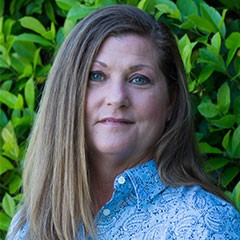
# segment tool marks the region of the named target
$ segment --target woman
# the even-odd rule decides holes
[[[139,9],[125,5],[115,5],[100,9],[78,23],[62,46],[56,58],[46,84],[44,93],[26,156],[24,172],[24,199],[22,208],[14,218],[7,239],[170,239],[239,239],[239,213],[226,201],[220,191],[208,181],[199,163],[198,151],[195,146],[193,127],[183,65],[174,38],[167,28]]]

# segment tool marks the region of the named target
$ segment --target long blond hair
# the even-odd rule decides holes
[[[113,5],[98,10],[77,24],[63,44],[56,57],[46,83],[42,99],[30,140],[26,156],[24,170],[24,200],[18,227],[27,222],[29,223],[29,239],[54,240],[72,239],[76,238],[80,223],[82,223],[87,233],[94,235],[93,212],[93,202],[89,180],[90,175],[87,158],[87,149],[85,140],[84,114],[86,89],[92,62],[103,42],[107,37],[133,33],[146,37],[152,41],[158,51],[159,57],[159,67],[166,77],[170,95],[174,92],[175,98],[173,114],[155,147],[155,158],[159,166],[159,172],[163,181],[171,185],[189,185],[198,184],[215,193],[221,195],[206,179],[198,160],[198,152],[195,146],[194,135],[186,79],[183,66],[174,37],[165,26],[146,13],[134,7],[126,5]]]

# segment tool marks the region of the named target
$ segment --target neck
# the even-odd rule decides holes
[[[91,184],[93,193],[93,197],[95,202],[95,211],[98,212],[101,207],[107,202],[111,199],[114,189],[114,181],[117,175],[119,175],[122,171],[123,170],[114,169],[109,166],[105,168],[103,165],[99,168],[95,166],[91,166]]]
[[[150,158],[151,160],[150,156],[145,156],[145,158],[136,158],[139,159],[143,159],[139,161],[121,161],[111,158],[107,158],[105,155],[105,158],[95,157],[97,158],[92,159],[90,158],[91,183],[94,202],[95,202],[95,208],[96,214],[102,206],[111,199],[114,189],[114,182],[115,178],[125,170],[141,164],[148,161]]]

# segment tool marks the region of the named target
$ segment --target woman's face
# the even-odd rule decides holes
[[[166,121],[171,112],[167,87],[165,78],[158,67],[156,50],[151,41],[146,38],[132,34],[118,37],[109,37],[103,44],[93,63],[89,79],[86,102],[86,122],[88,151],[92,160],[103,159],[111,159],[114,161],[109,164],[116,164],[119,166],[128,166],[140,161],[143,162],[147,161],[151,158],[153,146],[159,138],[164,130]]]

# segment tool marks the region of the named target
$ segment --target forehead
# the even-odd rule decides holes
[[[158,61],[157,55],[157,49],[153,43],[149,38],[135,34],[125,34],[127,35],[111,36],[105,39],[100,48],[95,59],[98,58],[96,59],[106,56],[104,55],[108,55],[114,58],[127,57],[125,58],[132,57],[139,58],[139,60],[145,58],[151,59],[151,60],[155,65]]]

